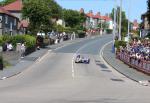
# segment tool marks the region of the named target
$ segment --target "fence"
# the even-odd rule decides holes
[[[150,61],[142,60],[143,59],[138,59],[131,57],[129,57],[131,56],[125,53],[120,52],[116,54],[117,58],[119,59],[128,65],[134,68],[147,74],[150,75]]]

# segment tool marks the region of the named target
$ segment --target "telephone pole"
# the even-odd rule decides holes
[[[115,42],[116,30],[116,9],[117,11],[116,4],[117,0],[114,0],[114,14],[113,27],[113,39],[112,52],[115,52],[115,48],[114,45],[115,47]]]
[[[121,28],[122,16],[122,0],[120,0],[120,13],[119,26],[119,40],[121,40]]]

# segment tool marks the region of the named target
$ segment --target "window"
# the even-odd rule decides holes
[[[2,21],[2,16],[0,16],[0,24]]]
[[[14,26],[16,26],[16,24],[17,20],[15,18],[14,20]]]
[[[10,26],[10,31],[12,31],[13,27],[13,23],[11,21]]]
[[[6,14],[5,19],[5,23],[8,24],[8,16]]]

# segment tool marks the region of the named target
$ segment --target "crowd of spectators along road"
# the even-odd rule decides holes
[[[66,32],[59,33],[55,31],[51,31],[53,32],[48,32],[47,35],[49,39],[49,44],[56,44],[62,42],[60,41],[65,41],[71,39],[71,40],[76,38],[76,35],[74,31],[72,34],[64,33]],[[46,37],[46,34],[42,32],[38,32],[37,34],[36,41],[37,50],[40,50],[41,47],[44,47],[44,44],[43,46],[44,42],[44,38]]]
[[[121,53],[129,56],[131,60],[131,58],[132,58],[139,61],[140,64],[141,59],[143,62],[143,60],[147,62],[150,62],[150,40],[149,39],[145,39],[141,40],[133,39],[132,42],[128,43],[130,44],[124,48],[122,46],[120,49]]]

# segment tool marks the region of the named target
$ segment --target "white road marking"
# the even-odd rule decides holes
[[[79,52],[81,50],[90,44],[94,43],[95,42],[97,41],[93,41],[88,43],[87,43],[80,47],[74,54],[72,60],[72,78],[74,79],[75,78],[75,74],[74,63],[75,57]]]
[[[113,42],[114,41],[109,41],[111,42],[106,43],[100,50],[99,54],[100,58],[105,65],[110,69],[111,69],[113,74],[123,79],[130,80],[130,79],[125,76],[124,75],[120,73],[112,67],[104,60],[103,55],[103,51],[105,47],[109,44]]]
[[[43,60],[49,53],[49,51],[47,51],[47,52],[44,56],[40,57],[39,57],[37,61],[39,62]]]

